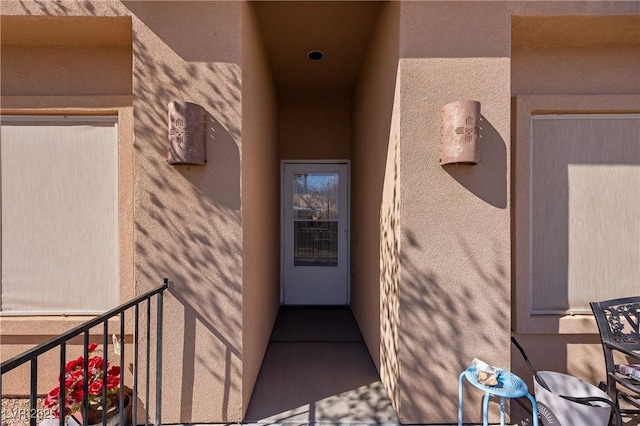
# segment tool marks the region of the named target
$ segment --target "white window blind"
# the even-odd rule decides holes
[[[640,279],[640,114],[576,115],[534,116],[532,121],[531,158],[531,204],[530,221],[532,314],[590,313],[588,302],[638,295]]]
[[[118,252],[117,125],[115,117],[22,117],[2,116],[0,145],[2,233],[0,310],[5,314],[76,314],[101,312],[118,305]]]

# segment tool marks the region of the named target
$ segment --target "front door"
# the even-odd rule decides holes
[[[289,305],[348,305],[348,234],[348,169],[346,163],[285,163],[283,171],[283,233],[282,287],[283,303]]]

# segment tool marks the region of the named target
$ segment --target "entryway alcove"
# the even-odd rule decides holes
[[[316,422],[374,424],[397,424],[397,417],[351,313],[349,307],[299,307],[283,306],[280,310],[244,422],[312,424]]]
[[[264,46],[277,99],[272,117],[276,119],[280,167],[280,232],[282,240],[280,254],[280,308],[245,416],[245,421],[293,421],[309,423],[320,421],[397,422],[397,417],[380,378],[382,308],[380,255],[391,257],[390,253],[381,254],[381,218],[384,203],[395,205],[397,198],[383,199],[385,180],[395,180],[387,164],[397,61],[397,8],[388,2],[275,2],[251,2],[261,32],[256,36]],[[340,174],[340,184],[346,183],[335,200],[341,205],[335,218],[330,214],[319,215],[310,211],[334,204],[297,199],[316,195],[311,184],[298,192],[295,179],[328,182],[333,174]],[[322,248],[323,262],[301,257],[287,223],[292,221],[292,228],[325,232],[319,237],[331,242]],[[316,288],[317,299],[304,289],[290,294],[285,284],[288,267],[309,268],[310,275],[294,276],[304,286],[313,281],[321,289],[323,285],[346,292],[343,298],[332,297]],[[343,268],[345,276],[325,276],[323,268]],[[348,212],[344,223],[336,216],[340,210]],[[246,330],[257,327],[254,322],[246,322]],[[290,164],[306,168],[291,171]],[[385,221],[390,223],[392,213],[385,214]],[[305,221],[296,228],[295,220]],[[371,102],[372,96],[384,102]],[[269,288],[270,301],[275,289]],[[337,258],[330,257],[335,248]],[[347,280],[343,285],[335,280]]]

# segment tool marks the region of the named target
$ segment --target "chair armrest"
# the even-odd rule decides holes
[[[640,396],[640,382],[622,375],[614,373],[609,373],[610,377],[625,388],[633,392],[638,396]]]
[[[618,343],[614,342],[604,342],[606,346],[612,349],[620,352],[624,354],[629,357],[636,359],[640,362],[640,345],[628,345]]]

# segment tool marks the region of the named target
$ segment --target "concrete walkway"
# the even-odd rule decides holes
[[[307,308],[283,307],[280,311],[245,419],[246,423],[299,425],[318,424],[343,424],[398,425],[398,419],[374,366],[349,308]]]

